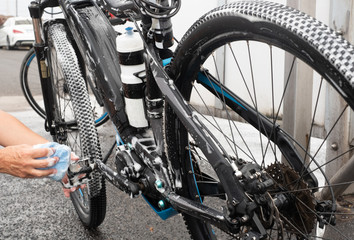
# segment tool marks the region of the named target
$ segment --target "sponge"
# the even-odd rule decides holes
[[[52,179],[56,181],[61,181],[67,171],[68,167],[69,167],[71,154],[71,150],[68,146],[59,144],[60,143],[52,142],[47,142],[49,143],[35,145],[32,147],[37,148],[54,148],[55,150],[54,154],[53,154],[49,157],[58,157],[59,161],[53,166],[46,168],[40,168],[44,170],[48,169],[52,169],[55,168],[57,171],[57,173],[49,176]],[[41,158],[37,158],[40,159],[44,159],[47,157],[43,157]]]

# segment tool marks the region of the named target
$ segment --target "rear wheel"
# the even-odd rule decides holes
[[[64,25],[60,24],[51,24],[48,29],[48,58],[53,88],[53,93],[55,94],[56,108],[55,110],[58,128],[55,138],[56,141],[66,144],[80,157],[81,165],[87,166],[88,162],[92,163],[97,159],[102,159],[98,136],[94,123],[94,117],[91,110],[92,109],[89,96],[85,82],[80,70],[80,66],[73,47],[67,34]],[[104,221],[106,210],[106,198],[105,183],[103,178],[96,170],[91,173],[89,182],[85,188],[71,193],[71,199],[76,210],[81,220],[85,226],[92,228],[99,226]]]
[[[347,121],[347,116],[353,113],[354,93],[351,83],[354,72],[353,66],[354,56],[353,47],[327,27],[315,20],[293,9],[273,3],[247,1],[227,5],[212,11],[204,16],[192,26],[180,42],[170,69],[170,74],[179,90],[193,112],[193,119],[218,146],[220,151],[231,164],[236,163],[243,174],[240,180],[244,185],[249,201],[257,202],[258,207],[255,211],[267,231],[267,239],[308,239],[323,238],[316,232],[316,223],[321,219],[320,223],[335,232],[338,239],[350,239],[330,224],[335,214],[335,198],[333,190],[326,173],[333,163],[349,156],[352,149],[342,149],[334,158],[326,159],[328,140],[339,127],[339,123]],[[175,171],[176,179],[182,180],[182,188],[175,189],[179,194],[219,210],[227,205],[223,191],[212,187],[223,185],[215,171],[206,158],[196,142],[180,121],[169,105],[166,103],[165,122],[165,135],[168,157]],[[294,114],[303,114],[307,109],[311,109],[308,120],[297,126],[305,130],[305,135],[299,135],[287,125],[291,119],[287,117],[287,101],[292,101],[288,95],[293,93],[296,70],[301,64],[314,71],[309,77],[313,103],[307,103],[303,106],[295,106],[299,110]],[[217,230],[213,231],[208,224],[188,215],[184,214],[187,226],[194,239],[224,238],[223,233]],[[260,172],[274,183],[262,197],[250,191],[245,169],[258,167]],[[330,126],[320,126],[324,113],[324,94],[327,90],[336,95],[343,105],[338,105],[338,112]],[[242,238],[255,229],[246,225],[241,228],[239,233],[232,236]],[[319,193],[323,188],[330,189],[326,202]],[[221,66],[217,60],[220,56],[225,57],[225,65]],[[290,60],[289,68],[284,71],[284,60]]]

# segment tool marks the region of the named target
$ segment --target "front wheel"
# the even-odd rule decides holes
[[[32,108],[38,115],[44,119],[46,118],[46,116],[44,108],[44,104],[38,68],[36,56],[34,48],[31,48],[27,53],[24,58],[21,65],[20,72],[20,82],[21,88],[26,99],[29,104]],[[87,83],[87,89],[91,102],[93,105],[93,111],[95,122],[96,127],[100,126],[108,121],[109,117],[107,113],[101,105],[96,101],[96,97],[94,93],[94,87]],[[61,87],[65,88],[65,84]],[[71,127],[76,129],[76,126]]]
[[[79,156],[81,165],[87,166],[88,162],[92,164],[96,159],[100,160],[102,159],[98,135],[94,123],[94,118],[86,85],[80,69],[79,61],[63,24],[54,23],[48,27],[48,60],[55,99],[55,111],[56,124],[58,128],[54,140],[69,146],[74,153]],[[83,224],[90,228],[94,228],[100,225],[104,221],[106,210],[106,192],[104,178],[95,170],[90,175],[89,181],[85,188],[71,193],[71,200]]]
[[[354,93],[351,85],[354,74],[354,48],[326,26],[298,11],[275,3],[252,1],[242,1],[218,8],[206,14],[193,25],[185,35],[176,50],[173,62],[170,67],[170,75],[193,112],[193,119],[213,141],[230,165],[236,163],[241,171],[239,178],[247,194],[248,201],[254,202],[259,206],[255,211],[267,233],[267,239],[315,239],[324,237],[316,231],[317,221],[336,233],[337,239],[350,239],[332,225],[336,209],[333,190],[326,173],[333,163],[349,156],[351,149],[343,149],[334,157],[326,159],[329,139],[335,132],[340,130],[339,123],[347,121],[346,116],[353,113]],[[175,189],[178,193],[222,212],[222,207],[227,208],[227,197],[221,188],[224,184],[206,158],[191,134],[185,128],[174,111],[167,103],[165,110],[165,135],[168,158],[173,168],[176,179],[181,180],[182,188]],[[218,230],[212,230],[210,225],[186,214],[182,214],[193,239],[225,238],[224,233]],[[334,120],[329,126],[321,124],[324,118],[324,94],[327,90],[342,102],[337,106],[338,114],[330,113]],[[248,172],[244,169],[250,169],[252,174],[261,173],[273,182],[264,194],[247,185],[251,178],[245,176]],[[296,109],[292,106],[295,81],[307,81],[312,103],[297,101]],[[309,118],[296,127],[304,131],[296,131],[288,124],[293,118],[288,113],[304,115],[310,108]],[[225,232],[237,238],[246,238],[248,233],[258,231],[244,220],[238,233]],[[323,188],[330,189],[328,198],[323,199],[319,193]],[[303,64],[307,70],[305,75],[298,71]],[[300,98],[308,96],[304,93]]]

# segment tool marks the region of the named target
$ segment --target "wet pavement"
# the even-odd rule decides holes
[[[135,199],[131,199],[124,193],[107,183],[107,213],[106,218],[102,225],[95,230],[91,230],[85,229],[79,220],[70,199],[65,198],[62,193],[60,184],[48,179],[21,179],[0,173],[0,239],[119,239],[188,239],[189,237],[185,227],[181,216],[179,215],[165,221],[161,220],[146,203],[141,197]],[[44,136],[50,137],[41,129],[43,125],[42,120],[31,111],[24,112],[13,112],[11,113],[34,130]],[[99,129],[101,139],[107,139],[103,143],[104,153],[109,148],[114,140],[112,133],[110,123]]]

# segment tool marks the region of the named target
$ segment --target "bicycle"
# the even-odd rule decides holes
[[[323,228],[334,230],[339,238],[349,238],[334,227],[336,208],[335,190],[337,185],[330,182],[324,168],[330,163],[350,154],[351,148],[339,153],[337,157],[324,162],[323,151],[326,141],[336,125],[354,106],[353,82],[354,49],[347,41],[320,22],[294,9],[270,2],[241,1],[219,7],[205,14],[187,31],[174,52],[170,48],[174,42],[171,19],[179,10],[181,2],[177,0],[99,1],[100,5],[88,0],[44,0],[30,5],[36,39],[34,47],[38,63],[48,129],[56,141],[70,145],[78,154],[82,168],[79,172],[68,169],[69,177],[87,172],[88,182],[86,189],[71,194],[71,200],[83,224],[88,227],[98,227],[105,219],[106,197],[104,178],[133,197],[141,195],[163,220],[181,212],[192,239],[214,239],[225,234],[240,239],[300,239],[322,237],[317,230]],[[314,79],[319,82],[308,133],[305,143],[283,127],[287,120],[283,118],[284,99],[292,80],[291,76],[295,65],[299,60],[317,72]],[[117,131],[116,169],[112,169],[103,161],[87,91],[88,85],[97,86],[96,100],[103,103]],[[325,83],[345,102],[335,122],[319,139],[314,130],[319,99]],[[59,80],[65,81],[73,113],[66,115],[58,105],[55,83]],[[117,37],[110,23],[102,11],[101,7],[116,16],[121,22],[132,21],[135,25],[135,32],[131,29]],[[41,23],[40,19],[42,10],[59,4],[66,18]],[[226,65],[237,71],[231,75],[214,62],[219,50],[227,60]],[[282,74],[283,66],[272,60],[286,54],[291,58],[290,70]],[[79,141],[67,140],[72,126],[77,126]],[[279,96],[274,90],[274,84],[284,82]],[[268,99],[259,99],[263,89],[270,89]],[[131,46],[131,42],[136,40],[137,35],[142,47]],[[253,59],[254,50],[262,54],[262,59]],[[271,111],[265,112],[264,104],[269,104]],[[260,69],[266,69],[270,72],[266,76]],[[322,189],[329,189],[328,193],[322,194]],[[261,82],[267,86],[256,87]]]

